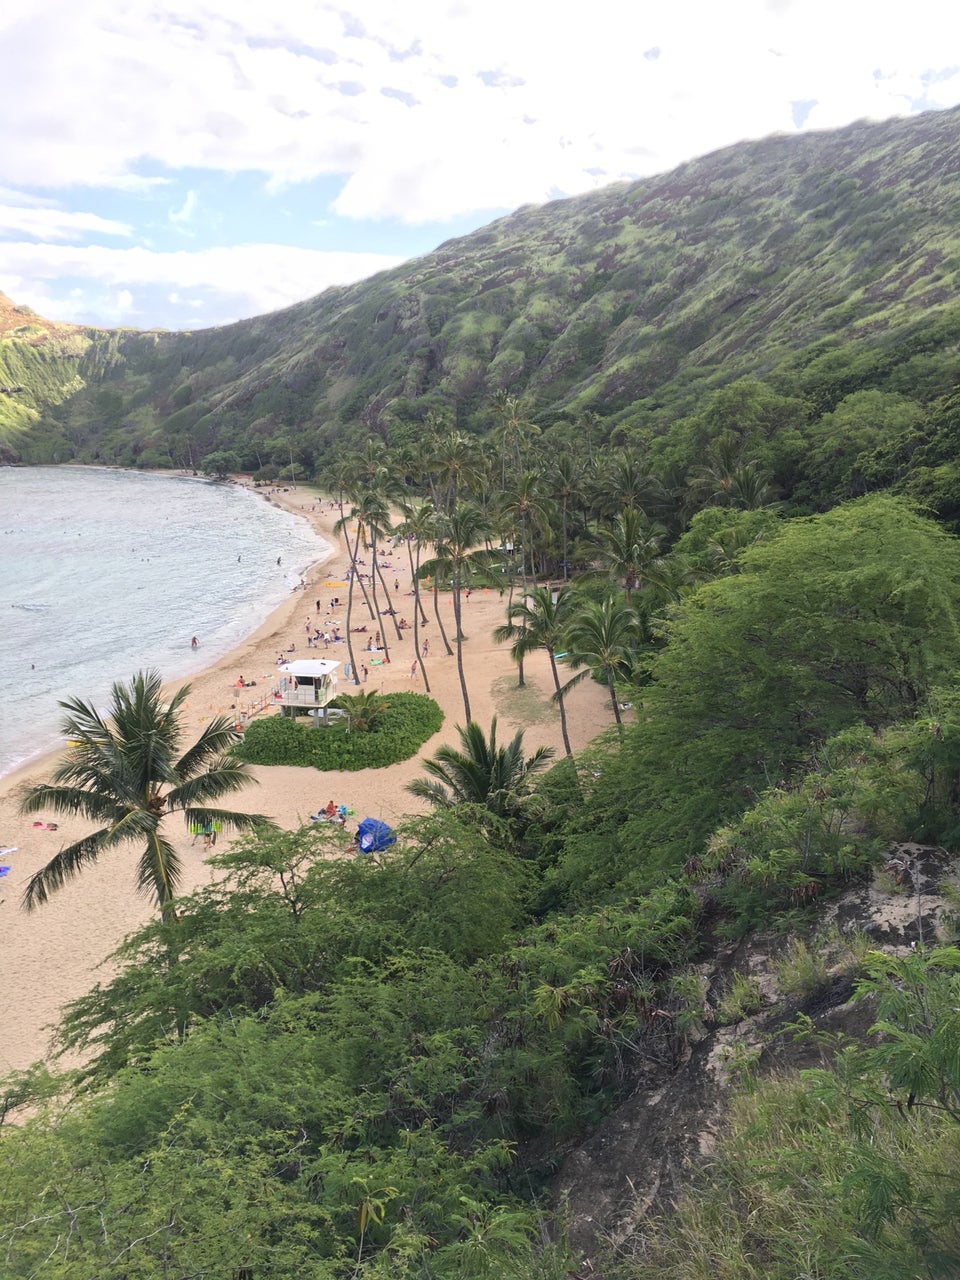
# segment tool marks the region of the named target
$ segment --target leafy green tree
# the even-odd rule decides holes
[[[856,502],[819,517],[790,521],[740,554],[741,573],[706,584],[680,606],[664,627],[667,644],[656,662],[648,703],[655,720],[672,725],[674,755],[696,757],[701,769],[714,750],[726,759],[723,775],[749,785],[780,779],[814,745],[857,719],[875,727],[913,716],[932,685],[950,671],[960,653],[960,547],[902,501],[879,495]]]
[[[462,750],[446,745],[439,748],[432,759],[423,763],[428,777],[414,780],[407,788],[411,793],[440,808],[466,804],[478,805],[500,818],[506,818],[516,811],[518,802],[528,789],[529,778],[545,767],[554,754],[553,748],[541,747],[528,759],[523,754],[523,730],[518,730],[508,745],[498,747],[496,738],[497,720],[493,718],[488,737],[476,722],[470,721],[465,728],[458,727]]]
[[[768,506],[758,509],[749,509],[709,506],[697,512],[691,520],[689,526],[674,546],[671,554],[682,558],[704,579],[739,571],[739,558],[742,551],[767,537],[779,524],[779,515]]]
[[[628,810],[609,854],[619,869],[674,868],[701,854],[712,831],[737,819],[767,788],[785,786],[831,736],[860,721],[873,730],[911,718],[924,707],[931,688],[950,684],[960,653],[960,548],[952,538],[901,500],[876,494],[820,516],[788,521],[739,554],[739,573],[708,582],[683,599],[660,627],[663,645],[652,662],[641,715],[625,738],[623,756],[610,771]]]
[[[924,435],[925,415],[922,407],[905,396],[872,389],[856,392],[843,398],[835,409],[816,420],[807,430],[808,450],[802,465],[807,481],[804,490],[819,509],[860,496],[878,487],[873,477],[877,450],[888,451],[898,438],[914,435],[919,444]]]
[[[212,475],[217,479],[221,480],[225,479],[230,475],[240,470],[240,460],[238,454],[233,451],[220,449],[208,454],[201,463],[200,468],[206,475]]]
[[[114,683],[110,717],[105,719],[94,707],[76,698],[60,703],[67,713],[61,729],[71,745],[49,782],[31,786],[22,798],[21,812],[28,814],[47,810],[81,816],[102,824],[98,829],[63,849],[31,877],[23,896],[27,910],[46,902],[49,896],[108,850],[129,843],[140,843],[142,850],[137,868],[137,888],[154,897],[164,917],[178,892],[181,870],[179,855],[164,831],[164,818],[181,812],[188,824],[215,822],[229,829],[244,831],[270,823],[263,815],[239,813],[212,807],[217,801],[254,781],[249,768],[227,754],[239,737],[228,718],[216,717],[206,726],[195,743],[182,751],[183,729],[181,709],[191,686],[182,686],[167,703],[162,696],[159,673],[141,672],[128,684]]]

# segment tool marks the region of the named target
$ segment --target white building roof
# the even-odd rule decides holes
[[[283,665],[278,669],[283,673],[296,677],[313,678],[319,678],[330,674],[342,665],[340,662],[322,659],[301,659]]]

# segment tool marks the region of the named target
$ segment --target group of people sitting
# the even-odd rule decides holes
[[[332,822],[342,828],[346,826],[348,811],[347,805],[338,805],[331,799],[327,805],[314,814],[310,816],[312,821],[319,822]]]

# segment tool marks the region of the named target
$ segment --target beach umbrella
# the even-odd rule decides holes
[[[382,851],[397,841],[389,825],[380,820],[369,818],[362,819],[358,827],[357,842],[360,852],[369,853]]]

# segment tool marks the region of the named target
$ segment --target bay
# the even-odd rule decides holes
[[[113,682],[153,667],[168,681],[210,665],[252,632],[298,583],[302,574],[331,550],[306,520],[279,508],[240,486],[193,478],[94,468],[0,468],[0,776],[60,742],[61,699],[76,697],[103,707]]]

